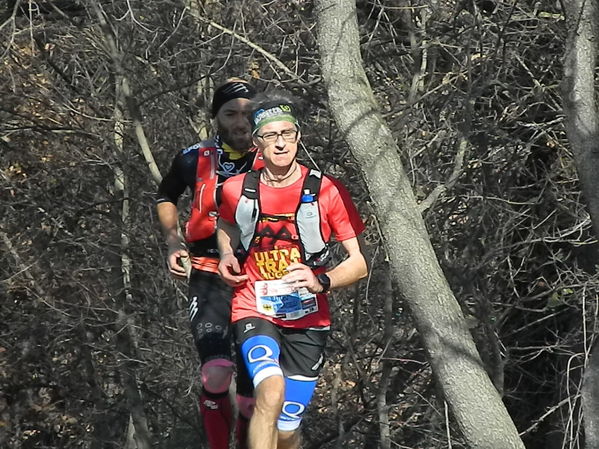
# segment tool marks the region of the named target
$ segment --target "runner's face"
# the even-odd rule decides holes
[[[251,125],[249,120],[250,106],[250,100],[243,98],[237,98],[224,103],[219,110],[216,116],[217,131],[222,140],[237,151],[246,151],[252,147]]]
[[[254,142],[262,152],[266,166],[271,169],[282,169],[290,167],[297,155],[298,143],[301,136],[299,132],[294,124],[286,121],[278,121],[266,124],[255,133],[254,138]],[[285,132],[289,133],[289,131],[298,131],[294,140],[285,140],[281,134]],[[276,140],[272,141],[267,141],[259,136],[267,136],[272,133],[277,133]]]

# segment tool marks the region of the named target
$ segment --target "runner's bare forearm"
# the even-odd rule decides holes
[[[159,221],[166,241],[169,246],[172,245],[180,244],[181,240],[178,234],[178,211],[175,204],[168,202],[162,202],[157,205],[157,212]]]
[[[219,218],[217,226],[217,242],[220,256],[226,255],[224,254],[234,253],[239,244],[240,238],[240,233],[238,227],[224,220],[220,219]]]
[[[326,273],[331,280],[331,288],[341,288],[350,285],[367,276],[368,272],[368,268],[364,254],[362,249],[363,245],[361,238],[354,238],[341,242],[348,256],[348,258]]]

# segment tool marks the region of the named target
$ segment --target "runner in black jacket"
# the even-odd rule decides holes
[[[200,399],[200,409],[205,431],[210,449],[228,449],[232,415],[228,392],[233,373],[230,319],[231,288],[222,282],[216,272],[219,258],[215,236],[216,214],[221,184],[228,178],[262,165],[253,147],[248,117],[250,100],[255,94],[254,88],[243,80],[235,78],[229,80],[215,91],[211,111],[216,123],[217,136],[213,139],[196,144],[180,151],[175,157],[169,172],[164,178],[158,190],[157,205],[158,216],[168,245],[168,266],[171,274],[178,278],[186,278],[186,272],[181,259],[190,258],[192,267],[189,279],[190,317],[192,334],[201,359],[202,392]],[[240,413],[237,428],[238,448],[246,448],[247,423],[253,407],[252,387],[243,363],[239,363],[237,373],[237,400]],[[178,214],[177,204],[180,196],[188,187],[192,193],[191,214],[185,230],[185,242],[181,241],[177,232]]]

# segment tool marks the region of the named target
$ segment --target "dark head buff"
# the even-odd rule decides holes
[[[212,117],[216,117],[219,110],[224,104],[231,100],[239,98],[251,99],[255,96],[256,92],[254,88],[248,83],[241,81],[232,81],[224,84],[218,88],[215,92],[213,99],[211,110]]]
[[[254,133],[266,124],[277,121],[286,121],[298,126],[298,122],[295,116],[295,109],[292,104],[278,101],[274,101],[262,105],[257,109],[252,112],[252,132]]]

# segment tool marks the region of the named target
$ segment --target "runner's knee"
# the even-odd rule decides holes
[[[203,388],[210,393],[222,393],[227,391],[231,382],[233,374],[233,364],[231,361],[224,359],[217,359],[206,362],[201,369],[201,376]]]
[[[256,397],[255,410],[262,412],[279,414],[285,398],[285,382],[283,377],[277,376],[272,376],[263,380],[256,390]]]
[[[250,419],[252,415],[255,404],[255,399],[252,397],[244,396],[237,394],[237,401],[239,412],[244,418]]]

